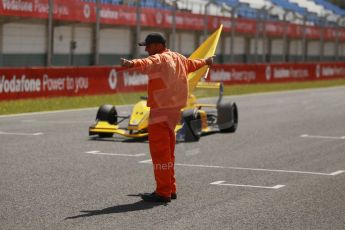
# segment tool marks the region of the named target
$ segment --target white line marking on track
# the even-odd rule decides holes
[[[209,184],[213,185],[218,185],[224,183],[226,181],[216,181]]]
[[[40,120],[41,121],[33,120],[23,120],[20,122],[25,123],[29,123],[46,124],[79,124],[90,123],[90,121],[70,121],[64,120],[56,121]]]
[[[148,163],[153,161],[150,159],[142,161],[138,162],[140,163]]]
[[[101,155],[115,156],[119,156],[134,157],[136,157],[145,156],[146,154],[145,153],[133,154],[126,154],[110,153],[105,153],[95,150],[96,151],[92,151],[84,152],[88,154]]]
[[[332,139],[345,140],[345,136],[338,137],[332,136],[323,136],[313,135],[303,134],[301,135],[299,136],[303,138],[308,138],[323,139]]]
[[[216,181],[209,184],[212,184],[210,185],[226,186],[244,187],[256,188],[273,189],[277,190],[278,189],[285,187],[285,185],[266,186],[247,185],[239,184],[227,184],[223,183],[226,181]]]
[[[90,108],[73,109],[62,110],[46,111],[36,112],[26,113],[14,114],[4,115],[0,115],[0,118],[6,118],[15,117],[26,116],[39,115],[54,114],[59,113],[72,112],[76,112],[88,110],[93,110],[98,108],[96,107],[88,107]]]
[[[340,170],[335,172],[329,173],[314,172],[306,171],[283,170],[273,169],[250,168],[238,167],[215,166],[211,165],[205,165],[187,164],[175,163],[176,166],[194,167],[209,168],[229,169],[239,170],[258,171],[274,172],[285,173],[307,174],[313,175],[330,176],[335,176],[345,172],[344,170]],[[138,162],[140,163],[150,163],[153,161],[149,160],[145,160],[143,161]]]
[[[335,176],[341,174],[345,172],[344,170],[341,170],[334,172],[329,175]]]
[[[27,136],[36,136],[43,135],[43,134],[42,132],[32,133],[20,133],[8,132],[4,132],[0,131],[0,135],[12,135]]]

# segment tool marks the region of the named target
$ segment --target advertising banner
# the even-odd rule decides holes
[[[126,70],[120,67],[54,67],[50,68],[6,68],[0,69],[0,101],[5,100],[10,100],[45,97],[74,96],[92,95],[111,94],[121,92],[134,92],[146,90],[149,78],[147,75],[134,70]],[[214,65],[210,71],[206,81],[217,82],[222,82],[229,85],[234,84],[249,84],[272,83],[323,80],[328,79],[345,78],[345,63],[336,63],[292,64],[246,64],[224,65]]]
[[[238,64],[235,65],[214,65],[210,72],[209,76],[208,76],[207,80],[213,82],[223,82],[226,84],[239,84],[256,83],[265,82],[265,65],[254,65]]]
[[[316,78],[326,79],[329,78],[335,78],[333,77],[340,78],[345,78],[345,64],[343,63],[335,63],[329,62],[331,63],[321,63],[317,65],[316,66]]]
[[[74,96],[108,94],[120,92],[124,92],[145,91],[147,86],[148,76],[140,73],[128,71],[123,72],[121,68],[103,67],[82,67],[78,68],[25,68],[15,69],[9,68],[0,70],[0,100],[46,97],[67,96]]]

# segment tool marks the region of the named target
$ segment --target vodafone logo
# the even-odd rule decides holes
[[[155,16],[156,20],[157,25],[158,24],[162,24],[163,20],[163,16],[161,12],[158,11]]]
[[[315,69],[316,75],[317,76],[315,77],[320,78],[321,74],[321,69],[319,64],[316,65],[316,71]]]
[[[109,86],[112,90],[116,89],[117,83],[117,73],[115,69],[112,69],[109,74],[108,80]]]
[[[90,12],[91,14],[90,10],[90,6],[87,4],[85,4],[84,7],[83,11],[84,15],[85,18],[89,18],[90,16]]]
[[[266,67],[265,73],[266,79],[268,82],[271,78],[271,68],[269,65],[267,66]]]

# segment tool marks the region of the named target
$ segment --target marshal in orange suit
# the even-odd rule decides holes
[[[162,34],[158,33],[151,33],[145,39],[145,41],[139,43],[139,46],[145,46],[145,50],[149,55],[147,58],[130,60],[122,59],[122,66],[127,67],[134,68],[138,71],[149,75],[147,107],[150,107],[150,113],[148,130],[149,136],[149,145],[153,166],[156,183],[156,190],[152,193],[142,194],[141,196],[144,201],[155,202],[163,202],[165,203],[177,198],[176,193],[176,186],[174,169],[175,155],[174,157],[175,143],[175,127],[180,119],[181,108],[186,106],[188,94],[188,74],[197,70],[204,66],[213,64],[213,57],[202,59],[189,59],[182,55],[166,48],[166,40]]]

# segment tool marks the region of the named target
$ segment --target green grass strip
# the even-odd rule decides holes
[[[64,97],[51,98],[33,99],[18,100],[4,101],[0,102],[0,115],[9,114],[26,113],[30,112],[47,111],[69,109],[85,108],[90,107],[97,107],[103,104],[111,104],[115,105],[128,104],[132,104],[139,101],[139,97],[145,95],[145,92],[138,92],[134,93],[128,93],[108,95],[92,96]],[[263,92],[267,92],[315,88],[319,88],[339,86],[345,86],[345,79],[339,79],[337,80],[326,80],[306,82],[281,83],[259,84],[237,85],[224,86],[224,95],[238,95]],[[199,90],[194,94],[198,97],[210,97],[217,96],[218,94],[217,90]]]

